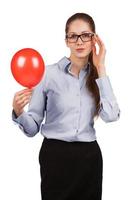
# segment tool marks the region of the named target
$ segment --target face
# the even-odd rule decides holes
[[[66,40],[66,44],[69,49],[70,47],[71,56],[73,56],[79,58],[84,58],[88,57],[92,49],[92,34],[88,35],[88,33],[93,33],[88,23],[82,20],[79,20],[79,19],[72,22],[69,27],[68,34],[67,32],[68,38]],[[76,38],[75,34],[76,35],[82,35],[80,34],[84,34],[81,36],[82,38],[78,37],[77,41],[73,38]],[[73,41],[75,40],[76,42]],[[83,42],[82,40],[83,39]]]

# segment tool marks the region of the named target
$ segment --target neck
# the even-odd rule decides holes
[[[79,58],[75,57],[72,55],[71,54],[69,59],[71,60],[71,61],[73,65],[74,66],[80,70],[81,69],[88,63],[88,57],[83,58]]]

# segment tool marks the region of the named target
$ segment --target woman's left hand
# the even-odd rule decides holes
[[[105,57],[106,51],[105,46],[103,42],[98,35],[94,35],[92,42],[93,42],[92,50],[93,56],[93,63],[96,68],[97,68],[98,74],[103,73],[101,74],[105,74]],[[96,51],[96,48],[95,44],[97,44],[99,48],[98,54]]]

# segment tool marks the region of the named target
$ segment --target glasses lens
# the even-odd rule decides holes
[[[87,41],[91,41],[92,40],[92,36],[95,34],[91,33],[83,33],[81,36],[82,41],[87,42]]]
[[[76,43],[79,37],[80,37],[80,38],[83,42],[87,42],[92,40],[92,37],[95,35],[92,33],[84,33],[80,35],[72,34],[66,36],[66,37],[68,41],[68,42],[72,43]]]
[[[71,34],[73,35],[67,35],[67,38],[69,42],[76,42],[77,41],[77,37],[79,37],[75,34]]]

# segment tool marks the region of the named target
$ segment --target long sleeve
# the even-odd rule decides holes
[[[96,80],[97,85],[98,85],[100,96],[100,106],[99,115],[102,119],[103,121],[108,122],[112,122],[118,120],[120,116],[120,110],[115,96],[113,92],[113,90],[111,84],[111,83],[108,76],[104,76],[106,77],[101,77],[97,79]]]
[[[46,90],[45,92],[46,85],[46,81],[44,78],[34,89],[30,103],[29,102],[28,112],[24,112],[18,117],[16,117],[14,111],[12,113],[12,120],[18,124],[20,128],[27,136],[32,137],[38,133],[40,128],[41,123],[43,120],[45,116],[46,100]]]
[[[27,136],[31,137],[35,135],[40,131],[43,136],[47,138],[57,139],[71,142],[72,141],[83,141],[88,142],[96,140],[96,131],[94,125],[94,115],[96,108],[94,99],[91,94],[88,90],[86,86],[86,77],[89,67],[88,65],[80,70],[79,77],[77,77],[70,71],[71,63],[67,57],[63,57],[59,62],[46,67],[47,72],[45,76],[42,80],[39,85],[36,86],[32,95],[32,98],[30,102],[28,111],[22,113],[18,118],[13,111],[13,119]],[[100,94],[100,106],[99,115],[105,122],[109,122],[118,120],[120,115],[120,110],[113,92],[109,78],[107,77],[102,77],[95,80],[99,90]]]

